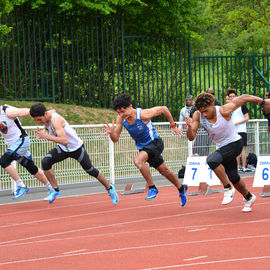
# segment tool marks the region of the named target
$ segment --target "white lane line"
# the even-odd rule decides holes
[[[63,231],[49,234],[45,234],[24,238],[23,238],[0,242],[0,247],[5,246],[12,245],[12,243],[14,243],[13,245],[21,245],[29,243],[33,243],[34,242],[19,243],[20,241],[24,241],[36,239],[41,238],[55,237],[55,236],[86,231],[90,231],[94,229],[106,228],[122,225],[127,225],[135,223],[137,223],[140,221],[146,221],[148,222],[153,220],[156,218],[152,218],[152,219],[143,220],[139,220],[126,222],[111,224],[106,225],[97,227],[90,227],[71,230]],[[200,225],[196,225],[196,227],[203,227],[222,226],[235,225],[248,224],[257,223],[270,222],[270,219],[263,219],[259,220],[256,220],[227,223],[207,224]],[[185,229],[194,228],[194,226],[179,226],[179,227],[151,229],[152,230],[144,230],[147,231],[161,231],[166,230]],[[102,236],[112,234],[119,234],[130,233],[143,232],[141,231],[128,231],[126,232],[122,232],[116,233],[118,232],[111,233],[101,234],[91,235],[87,237],[89,237]],[[64,238],[62,236],[60,240],[65,239],[73,239],[77,237],[72,237]],[[47,239],[43,241],[36,241],[38,242],[51,241],[51,239]],[[169,216],[173,218],[176,216],[174,215],[173,216]],[[54,238],[53,241],[56,241],[56,238]],[[85,237],[87,236],[82,236]]]
[[[76,250],[62,253],[65,255],[78,253],[87,251],[87,249],[82,249],[80,250]]]
[[[8,210],[10,211],[6,213],[0,213],[0,217],[4,216],[8,216],[17,214],[22,215],[26,213],[31,213],[44,211],[48,211],[48,209],[54,210],[66,208],[75,207],[79,207],[97,204],[98,205],[100,205],[100,203],[105,203],[109,201],[107,200],[97,200],[99,201],[94,200],[96,201],[82,203],[72,204],[67,204],[59,206],[56,204],[48,204],[48,203],[44,201],[45,208],[39,208],[28,210],[12,211]],[[138,197],[134,197],[137,195],[133,194],[135,195],[129,198],[125,198],[125,201],[129,201],[138,200]],[[179,200],[174,202],[164,203],[166,204],[179,204]],[[203,199],[199,198],[196,198],[191,201],[193,202],[200,201]],[[206,198],[212,200],[217,198],[217,196],[212,196],[208,198]],[[27,203],[36,202],[38,201],[30,201],[26,202],[20,202],[23,203]],[[3,207],[9,203],[5,204],[0,204],[0,206],[3,206]],[[84,196],[75,196],[78,197],[83,197],[87,195],[82,195]],[[161,205],[165,205],[164,204],[157,204],[157,206]],[[64,198],[57,198],[57,200],[62,199]],[[141,202],[144,203],[144,201]],[[68,198],[70,197],[65,197]],[[42,200],[37,200],[40,201]],[[1,211],[1,207],[0,208]]]
[[[0,229],[4,228],[29,224],[29,222],[34,223],[50,222],[55,221],[86,216],[97,215],[95,214],[114,213],[124,211],[129,211],[129,210],[161,206],[173,204],[171,202],[169,203],[164,203],[152,205],[144,206],[139,206],[120,209],[114,210],[111,209],[104,211],[87,213],[60,217],[46,219],[36,220],[12,224],[12,225],[8,224],[0,226]],[[152,220],[157,220],[171,218],[183,216],[185,216],[204,213],[209,213],[219,211],[225,211],[233,209],[239,208],[239,206],[232,206],[230,207],[222,208],[218,208],[205,210],[190,212],[179,214],[167,216],[158,217],[149,219],[138,220],[125,223],[119,223],[120,225],[130,223],[135,223]],[[270,204],[270,202],[266,202],[262,203],[257,203],[256,206],[261,205]],[[111,225],[107,225],[101,226],[99,227],[102,228],[108,226],[115,226],[115,224]]]
[[[139,270],[155,270],[164,269],[177,268],[181,268],[190,266],[194,266],[205,265],[222,263],[235,262],[245,261],[256,260],[270,259],[270,256],[263,256],[259,257],[253,257],[239,258],[223,260],[210,261],[194,263],[187,264],[171,265],[157,267],[149,268],[144,268]]]
[[[196,260],[208,257],[209,256],[198,256],[200,257],[196,257],[184,259],[184,261],[189,261]]]
[[[29,240],[35,238],[48,237],[56,235],[54,234],[50,234],[27,238],[12,240],[13,243],[1,244],[0,242],[0,248],[13,246],[30,245],[41,243],[55,242],[58,241],[72,240],[84,238],[105,237],[124,235],[130,234],[134,234],[160,232],[166,231],[183,229],[187,229],[187,227],[185,226],[176,226],[172,227],[160,228],[155,229],[137,230],[124,231],[116,232],[98,233],[89,235],[76,236],[70,237],[63,237],[50,239],[40,240],[31,241],[19,243],[15,241],[24,241]],[[204,226],[209,226],[207,227],[216,226],[225,226],[257,223],[259,222],[258,220],[255,222],[250,221],[246,222],[225,223],[219,224],[213,224],[201,225]],[[261,222],[265,222],[265,220],[260,220]],[[91,228],[86,228],[85,231],[89,229]],[[270,220],[267,221],[270,222]],[[69,231],[68,234],[70,233]]]
[[[270,235],[254,235],[256,236],[240,237],[236,237],[217,239],[211,239],[194,241],[186,242],[178,242],[161,244],[149,245],[139,246],[135,246],[123,248],[112,249],[102,250],[96,250],[92,251],[73,254],[71,254],[52,256],[35,258],[31,258],[22,260],[12,261],[0,262],[0,266],[4,265],[8,265],[20,263],[39,261],[53,259],[76,256],[86,255],[99,254],[103,254],[110,253],[127,251],[134,250],[143,250],[149,248],[169,247],[170,246],[178,246],[186,244],[190,244],[195,245],[193,244],[210,243],[220,241],[229,241],[243,239],[250,239],[254,240],[256,238],[261,238],[270,237]],[[160,268],[161,267],[155,268],[151,268],[153,269],[157,269],[172,268],[179,267],[179,266],[163,266]],[[185,266],[189,266],[189,264],[184,265],[180,265],[180,268],[181,267]],[[265,257],[270,258],[270,255]],[[203,264],[201,263],[196,263],[199,264]],[[263,257],[258,257],[261,258]]]
[[[198,229],[193,229],[187,231],[189,232],[193,232],[206,230],[206,228],[196,228]]]

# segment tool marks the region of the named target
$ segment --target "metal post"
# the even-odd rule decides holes
[[[192,147],[193,149],[193,141],[188,140],[188,155],[190,158],[193,154]]]
[[[51,64],[51,77],[52,83],[51,81],[52,93],[52,100],[54,104],[55,102],[55,93],[54,76],[54,62],[53,49],[52,32],[52,18],[51,9],[51,5],[49,4],[49,27],[50,43],[50,48]]]
[[[113,184],[115,184],[115,178],[114,161],[114,144],[110,137],[111,136],[108,136],[109,142],[109,155],[110,171],[110,182]]]
[[[260,144],[259,146],[260,142],[259,141],[259,121],[256,121],[255,134],[255,152],[257,156],[258,157],[259,157],[260,151],[259,152],[260,146],[259,148]]]
[[[191,48],[192,48],[190,43],[188,43],[188,57],[189,73],[189,82],[190,92],[191,96],[193,94],[192,81],[192,52]]]
[[[124,38],[123,20],[123,18],[121,15],[121,39],[122,55],[122,74],[123,86],[123,90],[124,94],[126,92],[125,79],[125,59]]]
[[[16,194],[17,187],[16,183],[14,179],[11,179],[11,194]],[[12,161],[12,163],[11,163],[15,168],[16,170],[16,161]]]

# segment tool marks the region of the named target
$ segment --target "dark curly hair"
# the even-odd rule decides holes
[[[196,97],[194,107],[195,107],[197,111],[198,110],[201,108],[209,106],[212,104],[214,104],[214,96],[211,94],[203,92],[204,93],[201,93]]]
[[[132,104],[131,100],[131,96],[129,94],[125,93],[124,94],[120,94],[118,97],[117,96],[113,102],[113,109],[115,110],[123,108],[126,108]]]

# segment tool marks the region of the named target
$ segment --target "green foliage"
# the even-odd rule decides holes
[[[204,36],[206,41],[204,44],[212,48],[221,48],[225,51],[233,51],[239,54],[252,54],[261,53],[268,54],[270,47],[269,43],[270,41],[270,31],[269,27],[270,15],[270,9],[269,0],[235,0],[209,0],[209,13],[212,17],[212,23],[205,30]]]
[[[197,23],[198,24],[204,23],[197,13],[197,7],[198,1],[196,0],[144,0],[145,5],[132,4],[127,8],[118,9],[119,11],[124,17],[126,23],[125,32],[129,34],[133,34],[170,35],[184,35],[196,39],[200,39],[200,34],[195,31]]]
[[[1,18],[2,14],[6,13],[10,13],[12,11],[13,7],[13,5],[7,0],[0,0],[0,16]],[[3,24],[2,25],[0,20],[0,37],[5,35],[9,33],[10,32],[12,28],[7,26],[8,25]]]

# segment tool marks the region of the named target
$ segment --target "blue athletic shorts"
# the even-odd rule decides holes
[[[30,140],[28,136],[23,136],[25,137],[21,137],[17,140],[9,147],[5,153],[11,156],[15,157],[16,160],[23,156],[29,159],[32,159],[32,156],[30,152],[29,153],[30,144]]]

